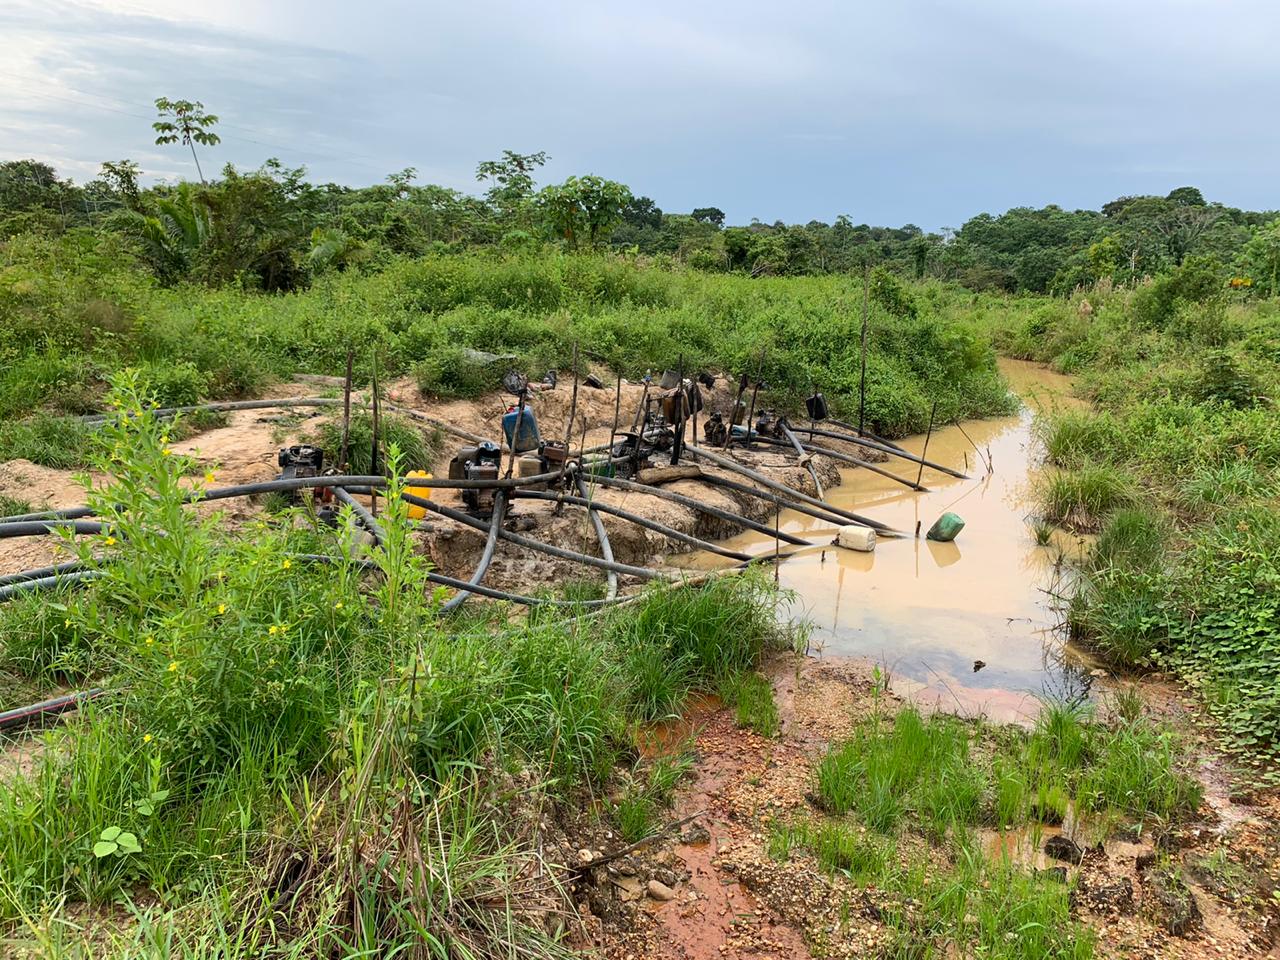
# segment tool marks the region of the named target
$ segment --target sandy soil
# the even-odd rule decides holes
[[[202,469],[212,470],[217,485],[267,480],[278,476],[277,449],[307,436],[329,414],[303,409],[293,418],[283,410],[238,411],[229,415],[227,424],[173,445],[175,452],[193,457]],[[544,541],[599,556],[594,530],[584,509],[522,500],[509,510],[510,525]],[[389,384],[389,400],[482,436],[498,437],[507,399],[497,393],[472,401],[436,401],[422,397],[411,379]],[[62,471],[17,460],[0,464],[0,493],[25,499],[40,509],[82,505],[86,494],[76,471]],[[503,543],[485,581],[492,586],[525,589],[576,578],[601,578],[598,571]],[[600,500],[705,539],[718,539],[737,532],[736,526],[675,504],[641,494],[599,488],[592,493]],[[431,530],[420,535],[421,547],[442,573],[465,578],[472,573],[483,545],[483,535],[463,525],[433,517]],[[632,565],[660,565],[667,555],[689,549],[620,518],[603,517],[616,559]],[[585,425],[587,445],[608,442],[615,417],[616,393],[612,385],[604,389],[580,388],[575,412],[575,444],[581,442]],[[0,541],[0,575],[67,559],[54,537],[35,537]],[[716,488],[693,479],[668,484],[670,489],[760,521],[771,519],[774,507],[766,500]],[[572,383],[562,381],[554,390],[540,390],[531,398],[544,438],[563,437],[572,403]],[[815,492],[808,472],[768,450],[739,456],[746,463],[802,491]],[[629,428],[645,388],[624,381],[621,391],[620,430]],[[248,500],[222,501],[204,508],[225,513],[232,525],[256,514],[258,508]],[[321,389],[311,382],[274,385],[269,394],[280,397],[311,395]],[[839,483],[839,473],[833,460],[819,457],[813,461],[825,486]],[[731,406],[734,391],[724,384],[707,395],[707,410]],[[461,441],[448,436],[434,471],[442,475]],[[435,491],[437,501],[456,506],[461,503],[457,491]],[[706,472],[733,476],[718,468],[708,467]],[[96,486],[105,478],[91,477]]]

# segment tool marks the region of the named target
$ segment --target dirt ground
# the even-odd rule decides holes
[[[172,445],[175,452],[193,457],[201,470],[212,470],[215,486],[274,479],[279,473],[276,458],[279,447],[304,439],[332,415],[328,409],[280,408],[229,413],[226,424]],[[496,393],[474,400],[441,401],[424,398],[410,379],[390,383],[386,399],[470,433],[498,440],[507,398]],[[521,499],[510,508],[508,526],[549,543],[597,556],[601,552],[585,509],[570,506],[556,511],[556,504]],[[30,502],[37,509],[72,507],[85,503],[82,472],[53,469],[21,460],[0,463],[0,493]],[[583,578],[602,579],[598,570],[503,543],[484,581],[489,586],[521,590]],[[574,445],[591,445],[608,443],[617,405],[620,430],[629,429],[644,393],[643,385],[624,382],[619,395],[611,384],[604,389],[580,388],[575,411]],[[596,488],[592,497],[703,539],[717,539],[737,531],[737,526],[692,509],[638,493]],[[471,576],[484,545],[484,533],[447,519],[434,517],[418,539],[440,573],[462,578]],[[602,517],[616,560],[633,565],[662,565],[667,556],[690,548],[622,519],[606,515]],[[710,486],[693,478],[667,483],[668,489],[762,522],[772,519],[775,507],[767,500]],[[48,536],[0,540],[0,576],[68,559],[57,538]],[[563,380],[555,389],[538,390],[530,399],[544,439],[564,438],[572,401],[572,384]],[[780,453],[767,450],[736,455],[746,464],[809,494],[815,493],[810,473]],[[233,526],[261,511],[254,502],[244,499],[211,503],[207,509],[223,512]],[[314,382],[275,384],[269,395],[281,398],[315,395],[320,390]],[[735,388],[723,382],[707,394],[707,411],[730,408]],[[445,433],[441,456],[433,466],[435,475],[445,475],[450,458],[465,441]],[[838,466],[831,458],[815,457],[813,463],[825,487],[840,483]],[[436,490],[432,497],[442,504],[461,507],[458,491]],[[874,452],[846,445],[843,450],[874,460]],[[742,480],[727,471],[707,466],[705,472]],[[91,483],[102,485],[104,477],[90,475]]]
[[[595,868],[587,862],[621,845],[597,820],[594,837],[568,844],[562,854],[582,867],[575,893],[584,941],[609,960],[878,956],[889,932],[876,918],[878,894],[822,872],[811,858],[797,856],[778,864],[765,851],[770,822],[807,810],[815,759],[874,706],[870,664],[849,660],[785,659],[770,671],[784,725],[774,740],[737,728],[731,714],[713,700],[698,703],[684,720],[648,733],[647,751],[691,741],[696,760],[693,776],[679,792],[671,818],[688,821],[668,840]],[[1195,708],[1173,683],[1143,684],[1151,710],[1176,722],[1196,742],[1206,797],[1197,819],[1160,841],[1181,866],[1199,915],[1177,934],[1169,932],[1149,860],[1155,849],[1152,837],[1110,839],[1070,869],[1078,877],[1075,911],[1099,933],[1098,954],[1105,957],[1279,957],[1275,889],[1280,886],[1280,800],[1275,793],[1242,793],[1199,726]],[[215,474],[215,485],[272,479],[279,446],[306,437],[330,412],[278,410],[233,412],[226,423],[173,446]],[[406,380],[391,384],[388,399],[475,434],[497,439],[506,400],[497,394],[474,401],[431,401]],[[0,464],[0,493],[53,509],[84,503],[84,489],[76,474],[18,460]],[[520,500],[512,511],[511,526],[547,542],[598,555],[599,547],[584,509]],[[523,590],[601,573],[503,543],[485,583]],[[734,525],[649,496],[599,488],[593,496],[699,537],[716,540],[735,531]],[[483,545],[482,533],[435,516],[421,536],[421,548],[444,574],[469,577]],[[624,563],[662,567],[682,546],[617,518],[603,517],[616,558]],[[580,389],[573,437],[590,445],[608,441],[615,414],[615,391]],[[768,523],[775,510],[770,502],[686,479],[667,484],[668,488]],[[54,537],[0,540],[0,575],[64,560]],[[563,382],[532,399],[544,438],[564,438],[572,386]],[[813,492],[809,473],[777,452],[739,454],[746,463],[798,489]],[[1042,851],[1015,837],[993,835],[990,840],[1033,869],[1050,866]],[[243,500],[210,504],[234,526],[258,514],[262,505]],[[29,742],[7,743],[0,775],[22,770],[30,761]],[[619,406],[622,429],[629,427],[644,387],[624,383]],[[825,487],[840,482],[836,462],[819,456],[813,460]],[[313,382],[273,387],[275,398],[320,393]],[[729,409],[734,388],[723,384],[708,398],[708,409]],[[434,471],[441,476],[461,440],[448,436]],[[435,491],[440,502],[458,504],[455,491]],[[867,450],[830,445],[869,459]]]
[[[712,701],[699,704],[684,720],[659,730],[655,742],[670,747],[690,741],[696,760],[692,777],[678,795],[671,819],[697,818],[666,841],[633,856],[624,873],[612,863],[590,873],[590,909],[606,918],[594,931],[596,946],[611,960],[831,957],[882,957],[890,932],[876,919],[885,894],[822,871],[811,857],[793,855],[784,863],[773,861],[766,850],[770,822],[809,810],[814,766],[826,747],[876,707],[869,663],[788,657],[775,663],[771,675],[783,722],[778,738],[770,740],[736,727],[731,713]],[[1076,883],[1072,912],[1097,932],[1096,956],[1111,958],[1280,958],[1280,907],[1270,892],[1280,885],[1280,797],[1273,793],[1215,799],[1212,782],[1196,819],[1161,837],[1114,837],[1088,846],[1081,864],[1065,868]],[[1175,933],[1154,861],[1158,846],[1180,868],[1195,907],[1186,925]],[[1004,849],[1014,861],[1034,870],[1061,867],[1018,834],[988,836],[992,857]],[[892,709],[895,698],[880,692],[878,709]],[[919,836],[905,841],[918,852],[928,844]],[[655,897],[647,881],[656,878],[662,884]],[[1163,713],[1158,692],[1150,710]],[[1215,866],[1215,855],[1231,867]]]

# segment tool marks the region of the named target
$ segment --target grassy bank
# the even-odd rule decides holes
[[[635,725],[679,709],[690,692],[738,689],[766,650],[789,639],[777,626],[773,588],[754,575],[723,579],[701,589],[652,592],[626,608],[583,620],[548,614],[514,626],[493,612],[463,621],[441,621],[395,497],[386,502],[387,544],[366,553],[380,571],[371,577],[350,560],[343,537],[294,509],[236,535],[180,506],[187,463],[168,449],[170,425],[152,419],[134,376],[114,396],[130,414],[95,439],[94,465],[115,479],[88,499],[114,517],[110,530],[78,546],[79,559],[102,577],[80,590],[0,606],[0,667],[34,686],[101,684],[112,693],[48,736],[29,772],[0,776],[0,935],[54,957],[80,936],[63,909],[70,902],[119,956],[399,955],[564,956],[557,885],[569,880],[532,839],[552,811],[621,821],[628,834],[655,824],[680,769],[640,763],[633,745]],[[305,553],[325,553],[340,559],[317,570],[302,561]]]
[[[1049,461],[1060,469],[1041,491],[1045,516],[1062,524],[1100,534],[1069,608],[1074,633],[1119,667],[1171,669],[1198,688],[1236,747],[1258,762],[1275,762],[1280,731],[1280,515],[1274,498],[1280,489],[1280,351],[1280,302],[1240,300],[1219,285],[1208,286],[1193,300],[1179,294],[1197,268],[1193,265],[1135,290],[1090,290],[1063,301],[1018,301],[970,310],[971,321],[992,328],[998,349],[1078,374],[1080,392],[1094,403],[1092,411],[1059,413],[1040,424]]]
[[[807,856],[831,877],[851,883],[842,915],[872,914],[887,928],[888,938],[879,955],[895,957],[952,955],[1021,958],[1091,958],[1096,933],[1077,919],[1067,873],[1029,868],[1046,839],[1068,819],[1080,844],[1103,841],[1116,832],[1159,831],[1195,812],[1200,788],[1176,767],[1174,736],[1141,716],[1138,699],[1128,696],[1107,725],[1079,709],[1047,704],[1034,728],[993,727],[938,714],[926,718],[909,706],[890,715],[878,710],[855,726],[851,736],[831,744],[814,767],[812,797],[822,812],[776,819],[769,832],[768,853],[779,862]],[[1080,848],[1068,843],[1062,857],[1078,861]]]
[[[301,293],[272,296],[225,288],[160,289],[105,238],[71,235],[57,240],[18,237],[0,245],[0,421],[99,410],[106,378],[125,364],[140,367],[147,387],[166,405],[255,394],[268,380],[302,372],[341,375],[348,347],[354,347],[358,378],[367,383],[376,352],[385,375],[414,375],[427,393],[468,396],[495,387],[506,365],[479,365],[468,349],[511,355],[532,376],[566,364],[574,345],[632,378],[678,366],[763,377],[777,402],[792,408],[816,384],[841,414],[852,415],[858,398],[862,283],[843,276],[756,279],[653,266],[617,256],[544,254],[517,257],[483,253],[392,261],[377,272],[331,274]],[[969,324],[939,317],[948,294],[938,287],[910,289],[886,273],[871,281],[867,419],[877,431],[893,435],[923,430],[936,399],[940,421],[1005,412],[1008,402],[989,347]],[[0,461],[32,448],[31,430],[52,433],[66,427],[40,422],[0,433]]]

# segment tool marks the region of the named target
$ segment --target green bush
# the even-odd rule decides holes
[[[195,405],[204,398],[209,388],[210,377],[189,361],[172,362],[150,362],[139,365],[139,382],[144,390],[164,408]]]

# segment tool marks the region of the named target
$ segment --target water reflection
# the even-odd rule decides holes
[[[1004,720],[1034,716],[1040,697],[1078,699],[1088,695],[1090,662],[1061,639],[1053,596],[1061,592],[1062,554],[1081,547],[1073,538],[1057,537],[1049,545],[1037,545],[1028,524],[1030,486],[1036,481],[1038,453],[1032,430],[1035,409],[1070,403],[1069,380],[1035,365],[1007,360],[1001,368],[1028,405],[1017,416],[973,422],[937,430],[929,442],[929,459],[972,473],[966,481],[925,469],[926,493],[917,493],[865,470],[846,470],[843,484],[827,493],[832,504],[879,519],[906,533],[925,530],[946,510],[957,512],[967,523],[956,542],[947,544],[912,538],[880,540],[873,554],[833,548],[799,553],[781,565],[780,584],[795,591],[814,626],[813,641],[825,653],[868,656],[884,664],[896,689],[968,713],[981,711]],[[782,528],[821,541],[833,535],[827,526],[804,515],[783,513]],[[771,538],[746,533],[729,541],[731,548],[755,554],[773,551]],[[916,465],[891,461],[884,466],[914,480]],[[904,439],[903,448],[919,454],[924,437]]]

